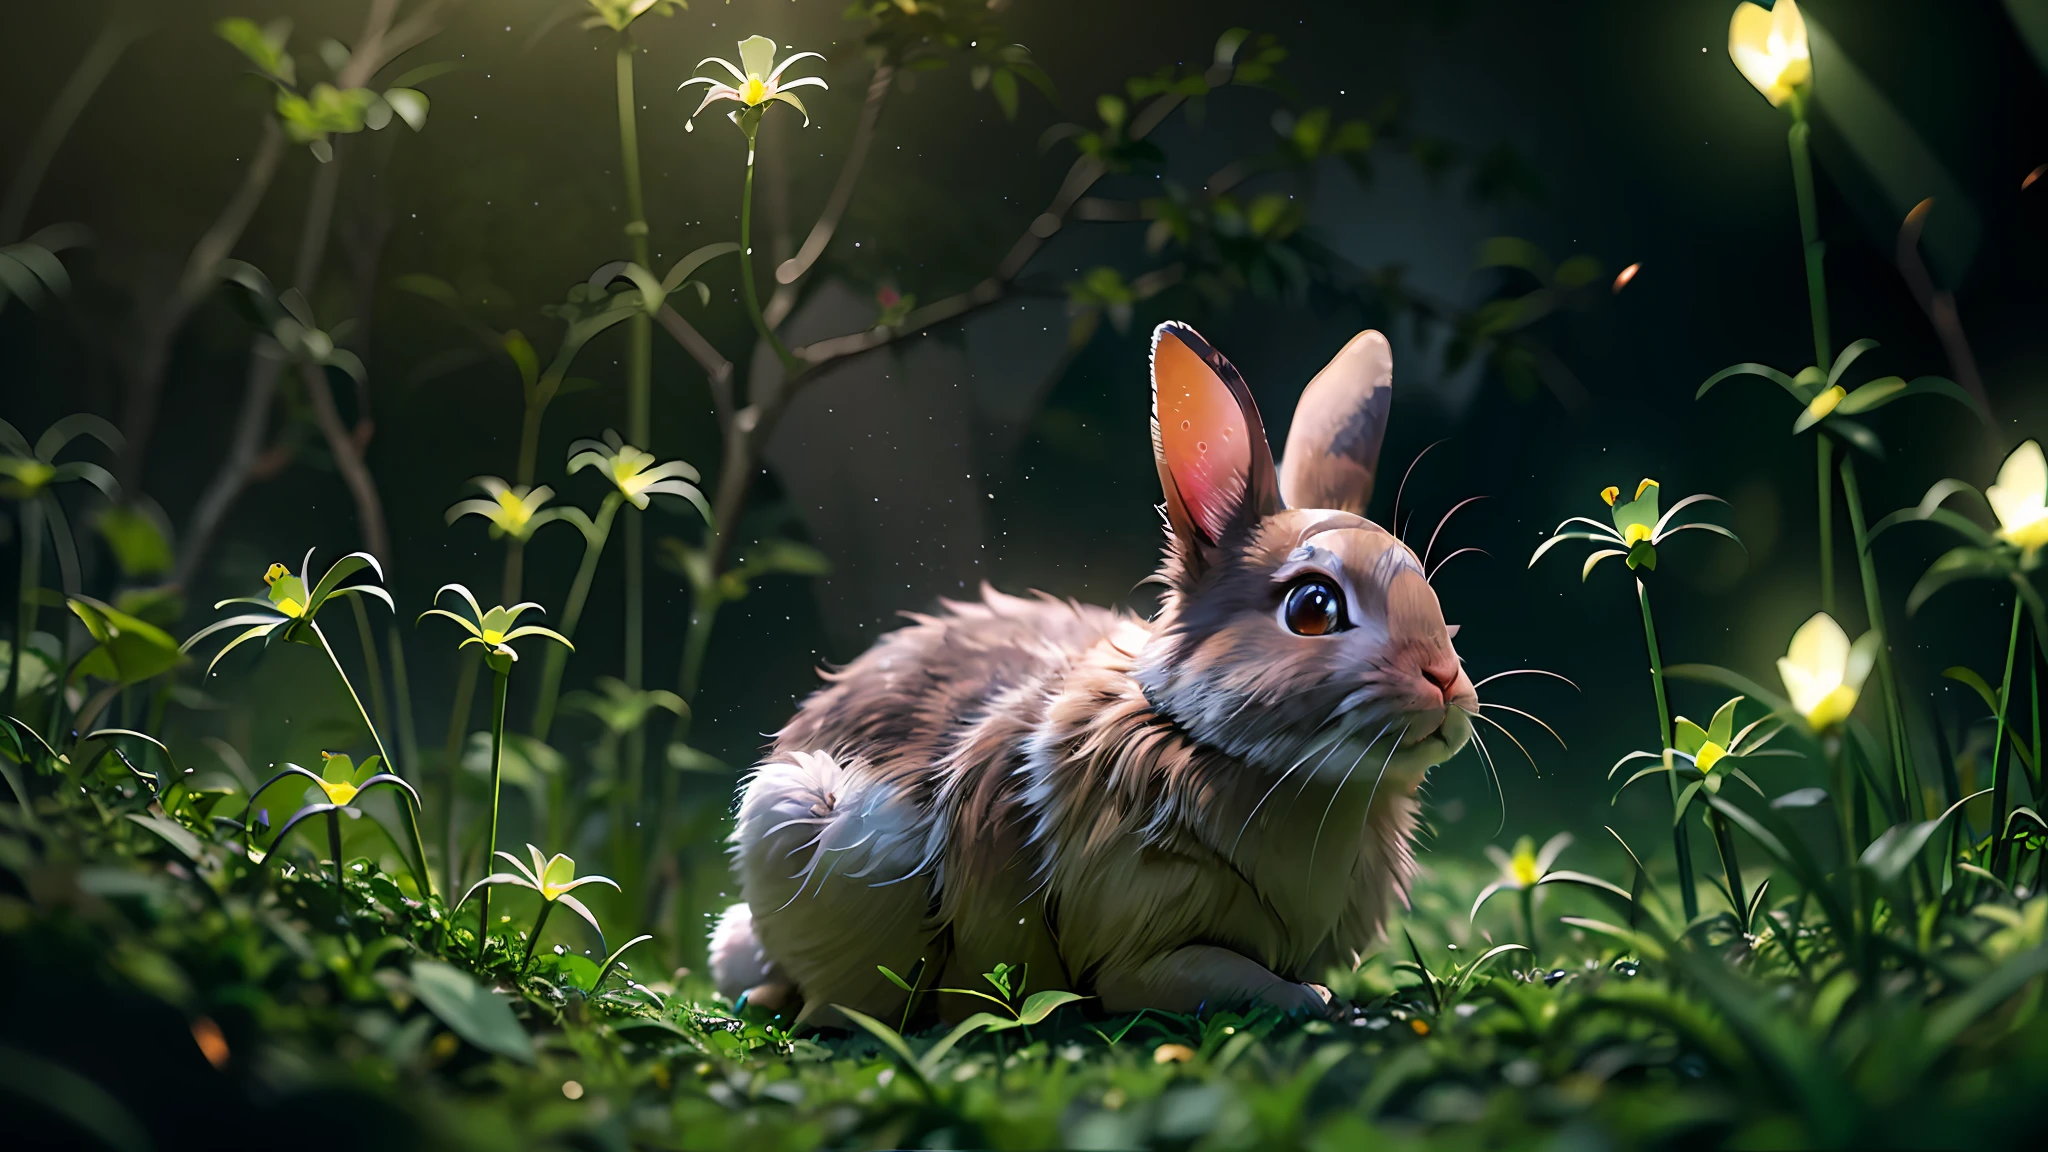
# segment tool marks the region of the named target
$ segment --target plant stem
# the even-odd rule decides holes
[[[1659,716],[1663,765],[1675,811],[1680,791],[1672,755],[1673,740],[1671,719],[1666,694],[1663,669],[1646,587],[1640,578],[1637,583],[1653,684]],[[1689,845],[1689,831],[1684,820],[1674,821],[1673,834],[1684,915],[1689,924],[1698,914],[1698,903]]]
[[[1803,262],[1807,284],[1816,367],[1824,374],[1833,365],[1823,267],[1824,248],[1818,232],[1817,208],[1809,146],[1810,131],[1804,95],[1795,95],[1793,105],[1794,123],[1787,134],[1802,241]],[[1830,453],[1833,445],[1825,434],[1816,435],[1819,491],[1819,540],[1821,551],[1822,610],[1833,616],[1834,606]]]
[[[29,641],[38,622],[39,610],[36,598],[40,583],[41,547],[44,531],[40,496],[20,502],[20,521],[22,549],[17,620],[10,663],[7,708],[7,716],[20,715],[19,703]],[[56,694],[57,703],[61,704],[63,693],[60,689]]]
[[[365,666],[365,675],[369,683],[372,713],[380,727],[388,729],[392,725],[388,698],[383,684],[381,666],[367,611],[360,596],[348,597],[356,623]]]
[[[1899,803],[1896,809],[1902,819],[1910,819],[1917,810],[1921,820],[1930,815],[1916,807],[1920,800],[1914,777],[1910,772],[1909,749],[1898,687],[1891,661],[1889,639],[1860,498],[1860,491],[1852,458],[1845,454],[1839,467],[1870,629],[1878,635],[1877,667],[1887,722],[1888,743],[1892,754]]]
[[[387,770],[396,775],[401,775],[384,744],[382,738],[326,636],[316,621],[308,620],[308,624],[341,680],[367,729]],[[398,806],[407,827],[416,859],[411,865],[415,880],[424,898],[432,897],[434,889],[427,865],[427,859],[416,813],[409,793],[402,793],[407,797]]]
[[[615,491],[606,496],[588,534],[583,559],[575,576],[565,606],[560,630],[563,636],[573,639],[616,515],[624,501]],[[561,682],[569,654],[568,649],[552,644],[546,653],[542,683],[535,710],[532,733],[538,739],[547,740],[558,701]]]
[[[1534,911],[1535,885],[1529,885],[1520,889],[1518,894],[1531,957],[1540,965],[1538,937]]]
[[[485,849],[485,870],[488,874],[496,847],[499,823],[504,725],[509,678],[509,667],[502,671],[493,668],[492,759],[491,805]],[[483,961],[489,923],[490,887],[485,885],[481,893],[478,948],[477,957],[480,965]]]
[[[445,768],[444,866],[449,892],[453,895],[460,887],[459,875],[460,853],[456,830],[462,749],[468,735],[468,726],[481,657],[469,652],[463,657],[444,743],[443,760]]]
[[[637,133],[633,54],[635,49],[630,36],[622,33],[616,56],[617,101],[623,174],[630,218],[625,227],[636,263],[646,268],[650,262]],[[624,680],[630,689],[638,690],[643,686],[644,636],[644,524],[639,516],[628,517],[625,543]],[[628,322],[629,441],[646,450],[651,450],[651,317],[643,310],[636,310]],[[636,733],[628,738],[627,756],[635,761],[644,758],[644,740]]]
[[[1746,934],[1749,930],[1747,915],[1747,897],[1744,890],[1739,861],[1731,831],[1721,813],[1709,806],[1709,819],[1716,847],[1721,859],[1724,874],[1736,919]]]
[[[345,922],[349,919],[343,877],[341,837],[338,811],[331,810],[326,813],[331,854],[333,859],[335,888],[339,918]]]
[[[756,165],[758,120],[747,133],[747,154],[740,222],[740,254],[744,302],[758,335],[775,352],[786,376],[794,377],[800,368],[800,364],[767,324],[757,294],[751,238],[752,197]]]
[[[2006,736],[2012,676],[2018,645],[2023,598],[2016,594],[2015,599],[2006,661],[1998,698],[1998,712],[1992,759],[1993,808],[1991,830],[1993,848],[1991,871],[2003,880],[2008,859],[2005,831],[2010,785],[2008,763],[2001,755]]]
[[[1833,566],[1834,556],[1832,544],[1832,490],[1833,486],[1832,441],[1825,433],[1816,434],[1817,482],[1817,524],[1820,562],[1821,610],[1832,617],[1835,612],[1835,584]]]
[[[544,898],[533,928],[530,934],[528,943],[519,968],[520,975],[524,976],[528,970],[543,928],[554,906],[554,901]]]
[[[1816,199],[1809,147],[1810,127],[1803,98],[1794,103],[1794,124],[1787,134],[1794,178],[1815,350],[1815,366],[1826,373],[1832,364],[1826,291],[1823,272],[1824,247],[1819,236]]]

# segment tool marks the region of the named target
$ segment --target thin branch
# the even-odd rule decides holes
[[[231,253],[268,190],[287,148],[283,133],[273,116],[265,115],[259,143],[232,198],[192,248],[178,284],[149,325],[130,389],[124,423],[127,450],[122,459],[123,485],[134,490],[139,485],[172,345],[182,326],[216,283],[218,265]]]
[[[998,265],[996,272],[968,290],[912,312],[901,325],[825,339],[791,350],[803,366],[800,374],[758,391],[752,403],[735,413],[726,433],[720,481],[715,496],[711,572],[724,573],[737,542],[736,529],[753,479],[760,472],[759,458],[780,419],[803,386],[818,377],[824,367],[850,357],[872,351],[988,306],[1004,298],[1015,279],[1048,238],[1057,232],[1076,204],[1108,170],[1096,158],[1084,155],[1075,161],[1045,211],[1035,216]],[[1176,93],[1153,98],[1132,120],[1129,139],[1138,140],[1151,132],[1185,99]]]
[[[721,429],[729,428],[734,414],[733,378],[735,368],[715,347],[670,305],[664,304],[655,318],[706,373],[716,413]]]
[[[1991,405],[1971,348],[1962,328],[1953,292],[1936,287],[1919,251],[1919,240],[1935,201],[1930,197],[1916,205],[1905,217],[1898,235],[1896,254],[1897,264],[1912,293],[1934,328],[1948,358],[1956,381],[1978,401],[1986,422],[1990,421]]]
[[[109,21],[91,44],[63,88],[50,105],[28,149],[18,162],[4,206],[0,206],[0,244],[17,241],[49,166],[74,123],[127,47],[145,32],[145,25],[118,17]]]
[[[223,520],[256,471],[283,362],[274,355],[266,355],[261,341],[251,351],[243,401],[229,452],[198,502],[182,538],[182,546],[172,580],[177,587],[189,587]]]
[[[344,422],[336,405],[323,367],[306,360],[300,364],[301,376],[318,423],[345,483],[355,501],[366,551],[379,558],[388,574],[390,567],[390,540],[379,495],[374,481],[355,442],[353,432]]]
[[[859,120],[846,157],[824,208],[796,255],[778,266],[775,276],[778,286],[765,311],[773,325],[784,318],[794,303],[796,283],[810,270],[829,244],[849,205],[873,142],[880,111],[893,84],[895,66],[887,61],[878,65],[870,81]]]

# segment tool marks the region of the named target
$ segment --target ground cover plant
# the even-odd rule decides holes
[[[1628,598],[1629,631],[1585,643],[1646,673],[1649,690],[1599,707],[1641,750],[1589,770],[1611,797],[1658,791],[1657,834],[1525,837],[1480,857],[1426,851],[1424,873],[1382,951],[1328,977],[1337,1008],[1316,1019],[1232,1007],[1112,1017],[1021,964],[934,991],[959,1022],[923,1032],[850,1011],[858,1030],[802,1033],[767,1008],[718,999],[698,967],[737,772],[698,739],[714,640],[738,606],[830,567],[763,478],[777,425],[836,368],[1033,294],[1065,302],[1070,356],[1158,311],[1343,300],[1359,314],[1436,333],[1454,361],[1567,407],[1584,391],[1550,346],[1557,314],[1621,292],[1638,272],[1496,236],[1479,254],[1502,287],[1468,307],[1344,259],[1306,226],[1322,173],[1406,155],[1448,172],[1466,161],[1392,110],[1351,120],[1291,78],[1282,37],[1227,27],[1198,60],[1157,61],[1039,141],[1065,174],[996,262],[934,300],[882,283],[861,327],[799,342],[790,321],[841,235],[883,107],[949,68],[1007,124],[1027,102],[1069,103],[993,4],[855,2],[834,55],[754,35],[745,4],[655,86],[640,33],[686,6],[671,0],[563,0],[532,36],[587,36],[616,86],[616,244],[528,326],[560,333],[549,352],[447,277],[385,273],[349,217],[357,173],[435,128],[436,37],[452,5],[365,0],[360,35],[307,46],[267,15],[219,20],[216,47],[263,89],[257,146],[127,361],[121,423],[79,412],[31,429],[0,422],[0,487],[18,572],[0,696],[0,967],[9,990],[0,1053],[8,1143],[129,1149],[281,1139],[312,1146],[700,1148],[773,1147],[1946,1146],[2021,1143],[2048,1077],[2048,836],[2040,674],[2048,655],[2048,457],[2020,428],[1900,509],[1867,502],[1872,478],[1913,458],[1887,452],[1871,415],[1895,404],[1989,421],[1988,395],[1970,372],[1868,373],[1874,337],[1835,347],[1810,135],[1824,86],[1795,0],[1734,8],[1719,76],[1782,110],[1796,198],[1781,213],[1787,249],[1796,224],[1812,364],[1737,363],[1696,383],[1700,425],[1786,419],[1794,453],[1815,458],[1811,538],[1821,577],[1773,663],[1727,668],[1675,648],[1659,623],[1702,610],[1679,574],[1746,545],[1721,497],[1627,475],[1567,506],[1515,566],[1580,565],[1574,596]],[[377,432],[364,326],[322,270],[335,237],[348,243],[354,288],[425,304],[518,392],[499,470],[429,494],[449,533],[500,572],[496,589],[449,581],[416,602],[386,578],[394,541],[368,447]],[[248,370],[230,441],[180,529],[138,488],[175,341],[209,300],[239,316]],[[140,29],[114,20],[50,108],[0,212],[0,304],[52,324],[69,304],[77,227],[20,232],[56,146]],[[347,493],[359,538],[297,540],[214,603],[185,604],[245,490],[315,453]],[[663,263],[641,163],[640,114],[656,99],[687,101],[690,146],[740,190],[730,235]],[[776,134],[804,131],[850,60],[868,81],[821,212],[796,243]],[[1998,607],[1997,666],[1923,668],[1898,636],[1929,602],[1971,597]],[[715,468],[655,451],[656,334],[702,377]],[[1272,121],[1260,149],[1216,160],[1199,186],[1165,179],[1167,126],[1245,106]],[[294,268],[278,279],[232,255],[281,168],[309,173]],[[1487,692],[1493,724],[1466,756],[1496,779],[1552,726]],[[673,575],[688,603],[673,678],[649,671],[650,571]],[[1057,233],[1082,220],[1122,227],[1129,242],[1066,274],[1033,263]],[[558,400],[603,388],[605,340],[618,343],[619,427],[560,428]],[[303,719],[287,757],[259,767],[232,717],[270,706]],[[1878,555],[1917,535],[1946,548],[1912,583],[1883,581]],[[444,726],[413,671],[439,650],[451,675]],[[1971,703],[1952,718],[1911,688],[1939,676]],[[1711,703],[1696,721],[1674,711],[1678,684]]]

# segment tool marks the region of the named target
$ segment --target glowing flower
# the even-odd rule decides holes
[[[464,515],[478,515],[489,521],[491,538],[509,537],[522,543],[529,539],[539,527],[563,516],[563,510],[542,508],[555,494],[550,487],[511,486],[496,476],[481,476],[470,481],[491,498],[459,501],[446,511],[445,520],[451,524]]]
[[[1656,547],[1680,530],[1705,529],[1740,542],[1726,527],[1701,521],[1671,527],[1671,519],[1683,508],[1702,501],[1719,501],[1717,497],[1702,494],[1687,497],[1659,516],[1660,486],[1654,479],[1642,478],[1631,501],[1619,502],[1621,490],[1614,485],[1601,490],[1600,497],[1611,509],[1612,527],[1585,517],[1569,517],[1533,554],[1530,567],[1556,544],[1573,539],[1591,540],[1602,546],[1588,557],[1582,569],[1582,581],[1602,560],[1622,556],[1630,569],[1645,568],[1655,570],[1657,563]],[[1566,527],[1576,523],[1589,530],[1565,531]]]
[[[381,580],[383,574],[374,557],[366,553],[349,553],[328,569],[318,582],[310,582],[309,566],[312,553],[310,549],[296,575],[280,563],[273,563],[263,575],[268,592],[262,597],[237,597],[215,603],[216,610],[231,604],[253,607],[265,611],[231,616],[201,629],[179,647],[186,652],[208,637],[230,628],[245,627],[218,651],[208,666],[207,675],[231,651],[249,641],[261,639],[267,643],[278,640],[322,647],[325,639],[319,635],[315,617],[330,599],[349,596],[371,596],[391,607],[390,597],[383,589],[371,584],[341,584],[359,571],[368,570]]]
[[[678,0],[588,0],[589,6],[597,13],[585,20],[584,27],[589,28],[603,26],[622,32],[640,16],[654,9],[664,16],[672,15],[675,9],[686,6]]]
[[[1838,384],[1829,387],[1815,395],[1805,409],[1804,417],[1799,423],[1809,427],[1830,415],[1847,395],[1846,389]]]
[[[1548,874],[1557,857],[1573,840],[1569,833],[1560,833],[1547,840],[1540,850],[1535,847],[1532,838],[1525,836],[1518,839],[1511,854],[1489,844],[1485,851],[1501,871],[1500,877],[1489,890],[1509,889],[1518,890],[1534,887]]]
[[[488,888],[505,885],[527,889],[540,895],[543,902],[529,937],[519,970],[523,973],[530,964],[541,932],[553,908],[559,904],[572,910],[596,931],[602,944],[604,936],[599,922],[589,909],[570,893],[575,889],[590,884],[603,884],[619,890],[618,882],[601,875],[577,877],[575,860],[559,853],[548,859],[536,846],[528,843],[531,867],[508,852],[498,851],[494,854],[511,865],[515,872],[491,874],[473,884],[457,903],[458,909],[472,895],[484,891],[488,900]]]
[[[739,43],[740,61],[738,65],[720,58],[705,58],[698,65],[717,64],[731,74],[736,83],[729,84],[714,76],[698,76],[684,82],[678,89],[701,83],[708,86],[705,96],[686,124],[686,131],[694,131],[694,118],[714,101],[727,100],[741,104],[743,108],[732,113],[731,118],[739,125],[742,114],[749,115],[756,121],[767,103],[778,101],[797,108],[808,126],[808,113],[801,101],[790,93],[790,89],[808,86],[829,88],[822,78],[808,76],[783,82],[782,74],[792,63],[808,57],[823,59],[821,53],[800,52],[775,62],[777,44],[765,37],[757,35]],[[752,129],[747,123],[740,125],[751,137]]]
[[[1780,106],[1811,82],[1812,73],[1806,26],[1794,0],[1778,0],[1769,11],[1746,0],[1735,8],[1729,27],[1729,56],[1740,72],[1774,106]]]
[[[696,469],[681,460],[655,465],[653,454],[624,443],[616,432],[608,429],[601,440],[579,440],[571,445],[568,471],[572,474],[586,467],[598,467],[636,509],[646,510],[653,495],[681,496],[698,509],[708,524],[713,518],[710,507],[695,483],[700,477]]]
[[[1855,707],[1861,688],[1873,668],[1878,652],[1879,637],[1873,630],[1851,643],[1840,625],[1827,613],[1817,613],[1795,632],[1786,655],[1776,663],[1792,706],[1815,732],[1825,731],[1846,720]]]
[[[422,621],[429,616],[441,616],[455,621],[469,634],[459,643],[458,649],[474,645],[484,648],[487,662],[495,672],[504,673],[518,657],[509,642],[531,636],[538,636],[561,644],[571,651],[575,650],[569,640],[553,630],[537,625],[515,625],[519,617],[528,611],[543,611],[537,603],[525,602],[509,607],[495,606],[487,610],[483,609],[468,589],[460,584],[446,584],[437,591],[435,599],[450,591],[456,592],[472,614],[467,617],[441,608],[432,608],[421,614]]]
[[[1985,496],[1999,523],[1998,536],[2030,554],[2048,544],[2048,459],[2037,441],[2029,440],[2009,455],[2001,467],[1996,482],[1985,490]]]

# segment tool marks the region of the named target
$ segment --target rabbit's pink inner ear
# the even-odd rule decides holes
[[[1251,437],[1243,410],[1227,381],[1171,326],[1161,326],[1153,351],[1153,381],[1160,470],[1168,485],[1169,506],[1177,501],[1188,520],[1213,543],[1220,540],[1242,504],[1252,464]]]

